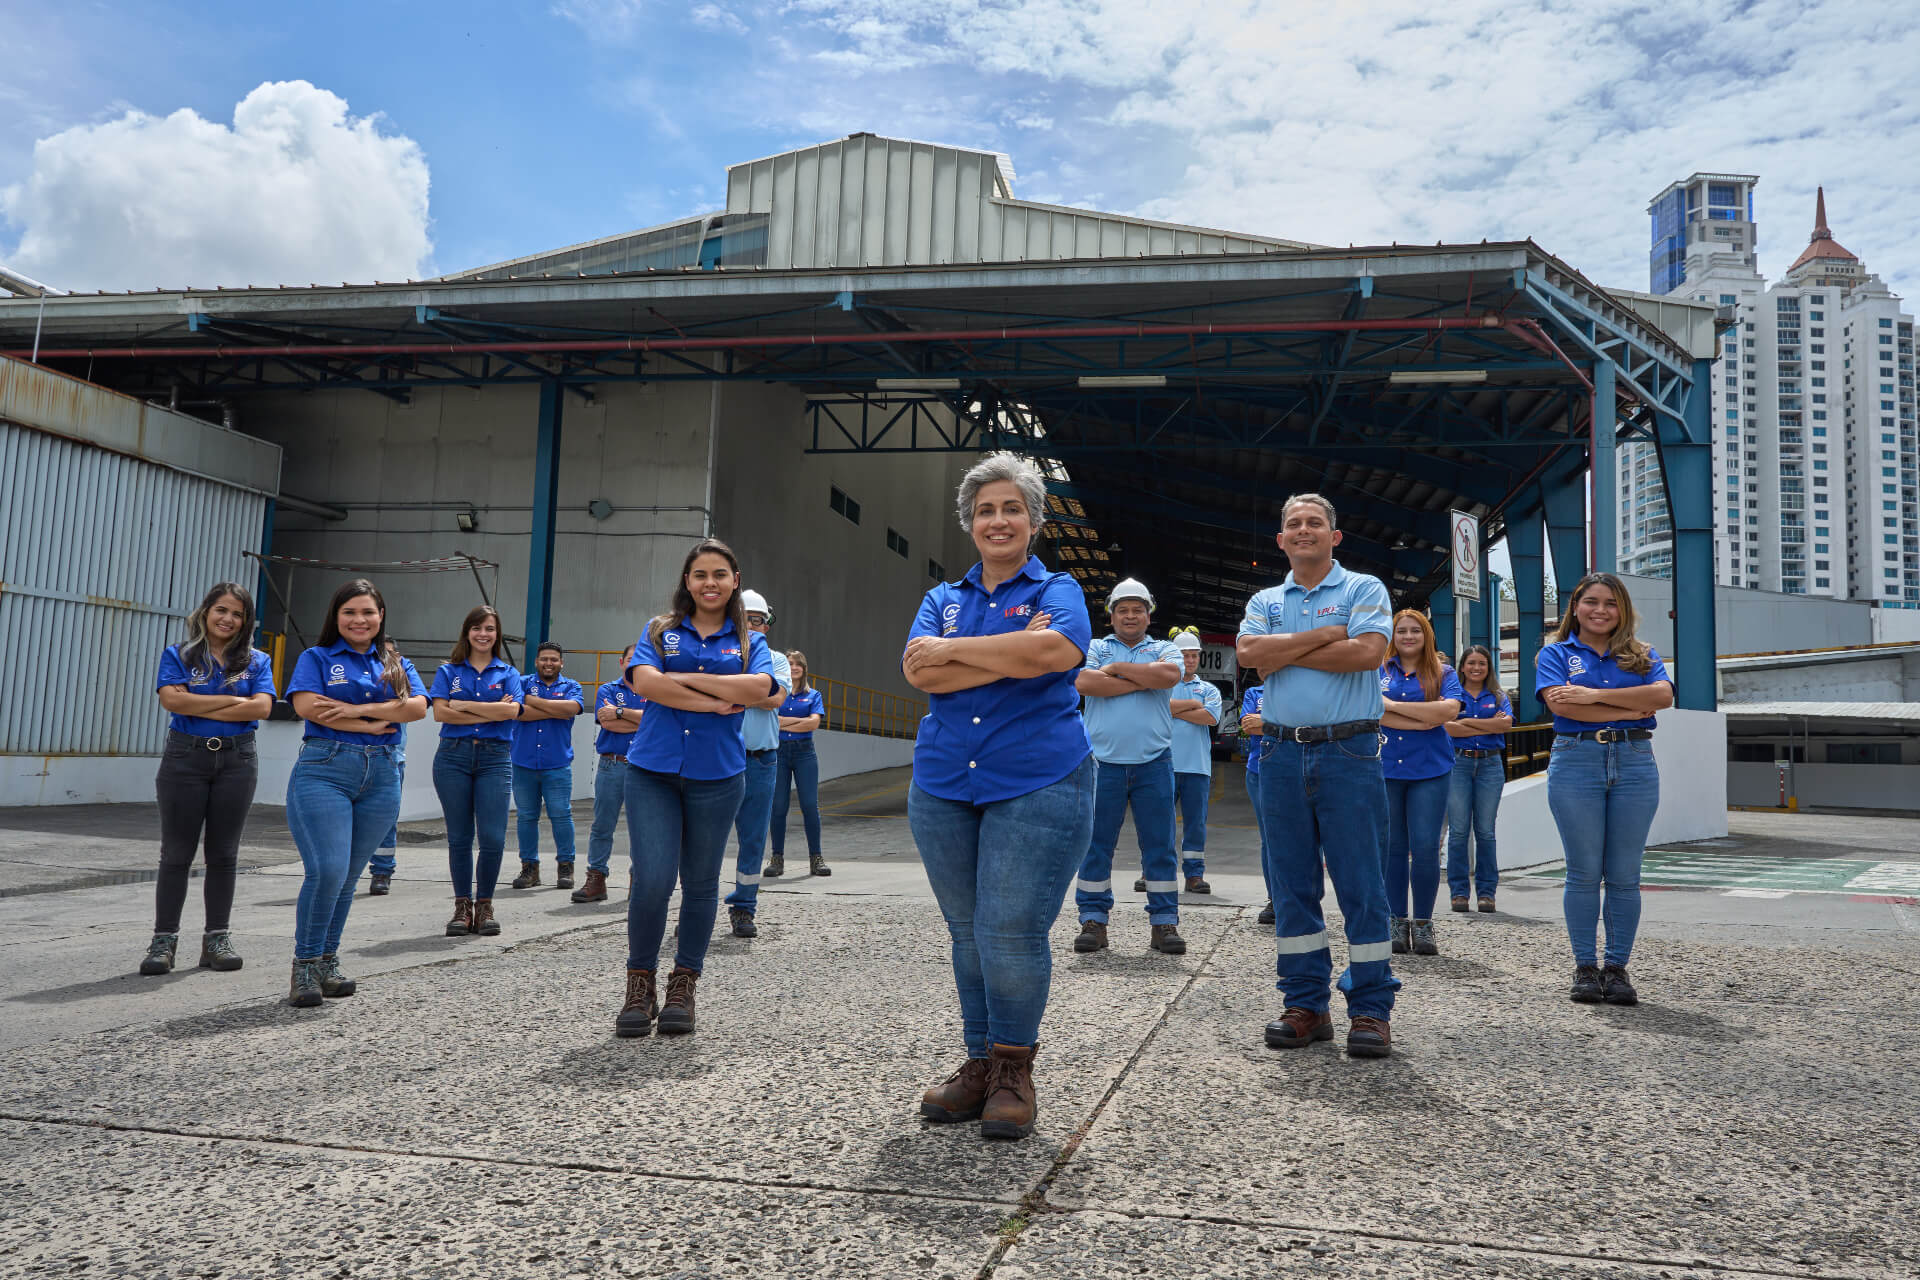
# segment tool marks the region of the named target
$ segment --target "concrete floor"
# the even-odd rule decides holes
[[[823,789],[832,878],[789,877],[765,887],[758,940],[716,939],[701,986],[700,1032],[681,1041],[613,1039],[624,952],[624,901],[577,907],[553,889],[500,892],[501,938],[445,939],[446,865],[433,823],[409,829],[394,895],[356,901],[343,958],[361,993],[307,1012],[281,1004],[299,870],[277,810],[256,811],[234,919],[245,970],[134,974],[151,923],[153,815],[144,807],[0,812],[0,1265],[0,1275],[498,1276],[1118,1276],[1905,1277],[1920,1275],[1920,1072],[1920,930],[1911,898],[1833,893],[1757,897],[1698,887],[1650,892],[1634,969],[1645,1001],[1637,1010],[1570,1005],[1558,883],[1535,874],[1503,883],[1498,915],[1442,916],[1440,958],[1404,958],[1392,1059],[1349,1063],[1334,1044],[1283,1055],[1262,1047],[1261,1026],[1279,1011],[1251,824],[1236,767],[1222,767],[1209,843],[1214,896],[1184,902],[1185,958],[1150,953],[1139,897],[1122,891],[1110,953],[1074,956],[1070,906],[1055,931],[1055,980],[1036,1077],[1043,1111],[1033,1139],[1006,1146],[916,1119],[917,1095],[959,1056],[944,932],[906,833],[904,770],[841,780]],[[1704,854],[1920,863],[1920,822],[1738,812]],[[200,920],[196,888],[182,934],[188,965]],[[1115,879],[1132,874],[1130,836]]]

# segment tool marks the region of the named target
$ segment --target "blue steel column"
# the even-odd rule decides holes
[[[1594,547],[1591,559],[1594,571],[1616,572],[1618,545],[1616,523],[1619,498],[1616,482],[1616,446],[1617,416],[1615,368],[1610,360],[1598,360],[1593,365],[1593,445],[1590,462],[1593,490],[1592,514]]]
[[[1557,594],[1560,600],[1567,601],[1575,584],[1587,573],[1586,474],[1579,471],[1542,484],[1542,497]]]
[[[557,379],[546,379],[541,383],[535,464],[530,556],[524,646],[529,650],[549,637],[562,420],[563,386]]]
[[[1686,436],[1663,420],[1661,460],[1674,535],[1674,627],[1676,659],[1673,669],[1677,707],[1710,711],[1716,707],[1715,530],[1712,489],[1710,387],[1713,362],[1696,359],[1684,409]]]
[[[1521,722],[1531,723],[1541,719],[1541,707],[1534,689],[1534,667],[1542,636],[1545,567],[1541,513],[1537,509],[1511,514],[1506,528],[1507,544],[1518,608],[1518,647],[1516,657],[1515,679],[1518,685],[1516,702]]]
[[[1432,591],[1429,600],[1429,619],[1435,633],[1437,647],[1457,663],[1458,655],[1455,651],[1456,623],[1456,603],[1450,585],[1443,585]],[[1393,652],[1390,644],[1389,653]]]

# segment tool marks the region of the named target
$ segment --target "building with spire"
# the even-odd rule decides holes
[[[1751,175],[1697,174],[1664,190],[1652,203],[1654,291],[1719,303],[1737,323],[1725,337],[1713,374],[1717,581],[1725,585],[1866,601],[1886,607],[1920,608],[1920,517],[1914,371],[1914,317],[1862,260],[1839,243],[1829,225],[1823,188],[1817,192],[1813,234],[1779,282],[1769,286],[1755,266]],[[1673,560],[1671,527],[1651,448],[1623,446],[1618,471],[1618,565],[1625,572],[1666,576]]]

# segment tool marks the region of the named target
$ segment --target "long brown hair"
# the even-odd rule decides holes
[[[451,651],[450,663],[457,664],[469,661],[472,651],[469,635],[471,629],[490,617],[496,624],[496,637],[492,658],[501,658],[500,646],[504,636],[504,625],[497,610],[490,605],[482,604],[471,609],[461,625],[458,637]]]
[[[785,652],[790,664],[797,664],[807,674],[794,688],[795,693],[812,692],[811,669],[805,654],[797,649],[792,649]]]
[[[695,544],[686,556],[678,577],[668,613],[656,617],[650,622],[648,635],[657,652],[662,637],[667,630],[677,627],[695,613],[695,602],[686,581],[695,561],[702,555],[715,554],[724,558],[731,567],[735,580],[733,592],[724,606],[725,615],[732,623],[740,641],[743,671],[746,667],[751,638],[741,597],[739,560],[731,548],[717,539],[707,538]]]
[[[330,600],[318,640],[318,647],[327,647],[340,642],[338,615],[345,603],[359,596],[368,596],[374,600],[380,616],[380,626],[370,646],[370,652],[380,655],[383,665],[383,677],[390,693],[401,698],[409,696],[410,690],[399,651],[390,638],[387,626],[387,610],[383,597],[377,587],[367,579],[353,579],[341,585]]]
[[[232,596],[241,604],[243,611],[242,624],[223,656],[222,674],[225,685],[236,686],[245,678],[251,663],[255,607],[250,592],[235,582],[220,582],[211,587],[200,604],[187,618],[188,641],[180,648],[181,664],[191,672],[207,659],[212,644],[205,621],[210,610],[222,597]]]
[[[1468,659],[1477,655],[1486,661],[1488,674],[1482,683],[1481,696],[1490,691],[1501,697],[1509,696],[1496,679],[1497,668],[1492,654],[1487,645],[1470,644],[1459,656],[1455,664],[1455,670],[1464,691],[1467,683],[1465,666]]]
[[[1573,635],[1576,624],[1574,607],[1589,587],[1602,586],[1613,592],[1619,611],[1619,620],[1608,642],[1608,648],[1620,670],[1643,676],[1651,670],[1652,656],[1650,647],[1637,637],[1638,618],[1629,593],[1620,578],[1611,573],[1595,572],[1583,576],[1563,602],[1560,616],[1550,642],[1557,643]]]
[[[1438,699],[1443,677],[1434,631],[1427,617],[1416,610],[1403,609],[1393,617],[1392,630],[1396,635],[1402,620],[1410,618],[1418,622],[1422,633],[1422,648],[1414,663],[1413,669],[1419,680],[1427,701]],[[1389,658],[1399,658],[1399,653],[1390,636]]]

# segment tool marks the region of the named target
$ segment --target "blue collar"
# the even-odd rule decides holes
[[[1297,583],[1291,569],[1282,583],[1284,588],[1303,591],[1318,590],[1322,588],[1338,586],[1346,580],[1347,573],[1338,560],[1334,559],[1329,574],[1312,588],[1306,588]]]
[[[364,653],[356,649],[341,636],[333,645],[327,647],[326,652],[334,656],[340,656],[351,653],[356,656],[372,660],[378,657],[378,650],[376,646],[371,645]]]
[[[1038,582],[1044,582],[1050,574],[1037,556],[1030,555],[1025,563],[1007,581],[1023,577]],[[983,562],[976,562],[963,577],[962,581],[985,592],[983,582]]]
[[[1566,643],[1579,647],[1594,657],[1599,662],[1611,661],[1615,658],[1610,646],[1606,652],[1599,651],[1579,638],[1577,632],[1569,634]]]
[[[734,633],[734,627],[732,617],[724,615],[720,628],[710,636],[702,638],[698,631],[692,615],[687,615],[674,629],[683,631],[692,635],[697,639],[708,640],[716,639],[721,636]]]

